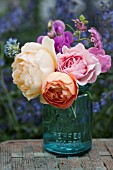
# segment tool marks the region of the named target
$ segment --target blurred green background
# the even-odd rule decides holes
[[[49,19],[62,19],[66,23],[71,23],[71,19],[75,19],[77,17],[81,14],[84,14],[86,18],[90,21],[90,26],[95,26],[99,30],[102,37],[103,46],[107,53],[113,57],[113,2],[106,0],[66,0],[54,0],[56,1],[48,0],[9,0],[10,1],[4,0],[5,1],[0,0],[0,65],[0,141],[3,141],[12,139],[41,138],[42,136],[42,119],[41,110],[42,106],[39,102],[39,99],[34,99],[29,102],[22,96],[21,92],[17,88],[12,82],[11,71],[11,64],[14,60],[4,56],[4,45],[7,39],[16,37],[22,46],[26,42],[32,41],[36,41],[38,36],[42,34],[45,35],[47,31],[47,24]],[[93,97],[93,138],[98,138],[96,137],[103,138],[107,137],[109,138],[113,137],[113,66],[109,72],[99,76],[98,80],[93,84],[90,90]]]

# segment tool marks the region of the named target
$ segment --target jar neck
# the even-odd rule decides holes
[[[80,95],[84,94],[88,92],[90,87],[92,84],[88,84],[90,83],[87,84],[83,86],[80,86],[79,84],[79,95]]]

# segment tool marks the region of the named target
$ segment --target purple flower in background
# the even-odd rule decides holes
[[[4,66],[5,62],[3,58],[0,58],[0,67]]]
[[[55,49],[56,53],[60,53],[58,52],[62,53],[62,48],[65,44],[68,48],[69,47],[71,46],[69,44],[65,42],[65,36],[58,36],[54,38],[55,44]]]
[[[102,49],[102,43],[101,38],[99,32],[94,28],[92,28],[88,30],[91,34],[91,41],[94,45],[96,48],[101,49]]]
[[[15,30],[20,28],[20,24],[22,23],[24,16],[23,18],[24,14],[23,10],[19,7],[16,8],[11,12],[0,18],[0,36],[3,36],[1,35],[10,31],[15,31]]]
[[[104,73],[108,71],[111,67],[111,56],[105,54],[105,53],[104,49],[100,49],[93,47],[92,47],[88,49],[89,52],[95,55],[95,56],[99,61],[101,65],[101,72]]]
[[[63,32],[65,33],[61,36],[57,36],[54,38],[55,44],[55,49],[56,53],[60,53],[58,52],[62,53],[62,48],[64,45],[68,47],[68,49],[73,41],[73,36],[71,32],[67,31],[68,32]]]
[[[9,15],[9,19],[11,16],[11,20],[12,24],[14,23],[17,28],[21,23],[23,19],[24,12],[23,11],[20,7],[19,7],[15,8],[15,9],[11,15],[10,17]]]
[[[54,33],[58,35],[62,35],[63,34],[65,29],[65,25],[63,21],[59,20],[55,20],[52,24],[52,26]]]
[[[53,39],[54,39],[55,43],[55,49],[56,53],[60,53],[58,52],[62,53],[62,48],[64,45],[68,47],[70,47],[71,43],[72,45],[73,39],[73,34],[69,31],[64,32],[65,28],[65,25],[63,21],[59,20],[55,20],[54,22],[50,23],[52,25],[48,26],[51,28],[49,32],[48,31],[48,36]],[[44,36],[40,36],[37,38],[37,42],[41,44]]]
[[[37,39],[37,43],[40,43],[41,44],[44,37],[45,36],[39,36]]]
[[[99,113],[101,111],[99,102],[93,102],[93,113],[97,113],[98,112]]]
[[[64,34],[66,43],[72,44],[73,42],[73,36],[71,32],[69,31],[68,31],[64,32]]]
[[[106,101],[105,98],[101,98],[100,101],[100,106],[102,106],[106,105]]]
[[[85,22],[83,22],[78,19],[76,19],[75,22],[75,26],[79,31],[83,32],[87,30],[87,28],[84,23]]]

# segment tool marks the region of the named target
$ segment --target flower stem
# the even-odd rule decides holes
[[[67,26],[74,32],[76,31],[68,24],[65,25]]]
[[[80,41],[86,40],[90,41],[90,39],[88,38],[81,38]]]
[[[11,103],[12,100],[6,85],[4,79],[3,72],[3,68],[1,71],[0,69],[0,74],[1,84],[6,97],[7,97],[7,99],[9,106],[10,110],[7,109],[4,103],[4,106],[8,115],[10,119],[10,120],[17,131],[19,130],[19,126],[18,122],[16,118],[15,110],[14,110],[12,102]],[[3,45],[1,45],[1,57],[4,58],[3,51]]]
[[[75,114],[76,110],[76,107],[73,108],[73,106],[70,106],[71,110],[74,115],[74,116],[76,120],[76,112]]]
[[[18,122],[16,118],[14,109],[11,101],[11,97],[10,96],[5,83],[4,80],[3,76],[3,72],[1,72],[1,77],[0,75],[1,79],[1,83],[4,91],[7,98],[7,102],[8,101],[11,112],[12,117],[14,125],[17,127],[18,126]]]
[[[78,42],[82,41],[81,40],[81,32],[79,30],[78,38]]]
[[[88,94],[91,101],[93,100],[91,93],[88,91],[85,92]]]

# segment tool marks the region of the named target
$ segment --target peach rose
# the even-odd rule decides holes
[[[54,72],[50,74],[44,79],[44,81],[42,85],[42,94],[45,101],[54,106],[60,108],[67,108],[71,106],[73,102],[77,97],[78,93],[78,85],[77,85],[75,77],[73,75],[69,75],[65,73],[58,72]],[[44,103],[46,102],[42,101],[40,101]]]
[[[16,56],[14,61],[12,65],[13,71],[12,75],[13,79],[13,81],[18,87],[22,92],[25,97],[29,100],[34,98],[38,96],[41,92],[42,83],[45,77],[52,72],[54,72],[56,67],[56,56],[54,48],[54,40],[53,40],[46,36],[46,37],[43,38],[42,44],[37,43],[33,42],[27,43],[21,48],[21,53]]]

